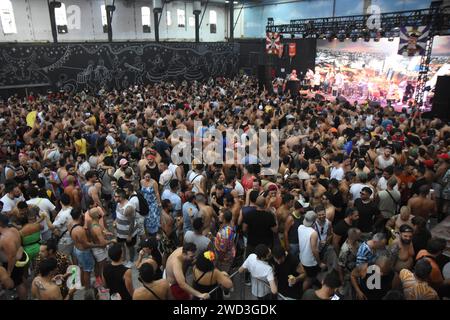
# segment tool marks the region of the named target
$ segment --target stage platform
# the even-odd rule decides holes
[[[309,98],[315,98],[316,94],[316,93],[322,95],[327,100],[331,101],[335,101],[337,97],[330,94],[326,94],[321,91],[316,91],[302,90],[301,89],[300,94],[304,96],[305,95]],[[367,98],[363,97],[356,96],[352,96],[340,95],[343,97],[351,104],[353,104],[356,100],[359,104],[363,104],[367,102]],[[400,102],[396,103],[393,103],[392,106],[396,112],[402,112],[403,108],[404,108],[408,109],[409,107],[407,104]],[[379,102],[381,107],[383,107],[383,108],[387,106],[387,101],[384,99],[381,100],[376,102]],[[430,111],[431,107],[429,106],[424,107],[426,108],[422,108],[422,111]]]

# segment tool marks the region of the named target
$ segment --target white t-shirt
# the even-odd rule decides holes
[[[170,187],[170,181],[176,179],[177,179],[176,174],[176,168],[174,169],[170,167],[170,164],[168,168],[160,175],[159,184],[165,189],[171,188]]]
[[[83,162],[79,167],[78,170],[80,174],[84,177],[87,172],[91,169],[90,165],[88,161]]]
[[[7,195],[9,194],[5,194],[0,200],[3,204],[3,207],[2,212],[9,212],[15,208],[18,202],[23,201],[25,201],[24,197],[22,196],[12,199]]]
[[[298,172],[298,176],[300,180],[308,180],[310,179],[310,175],[306,172],[304,170],[301,170]]]
[[[386,181],[385,177],[381,177],[378,182],[377,185],[378,190],[383,191],[381,190],[386,190],[387,188],[387,179]],[[398,184],[396,184],[393,189],[397,191],[399,191],[398,188]]]
[[[251,275],[252,287],[252,294],[257,297],[263,297],[270,293],[270,289],[267,285],[269,282],[274,280],[274,276],[272,267],[266,262],[262,261],[257,258],[256,254],[250,254],[242,266],[249,271]]]
[[[335,179],[339,181],[341,181],[344,177],[344,171],[342,167],[338,167],[338,168],[333,167],[331,170],[330,175],[330,179]]]
[[[53,226],[57,228],[60,232],[60,234],[64,234],[61,239],[59,243],[65,245],[72,244],[73,242],[71,238],[69,233],[68,226],[72,221],[72,218],[70,214],[72,209],[72,207],[67,207],[67,208],[60,210],[56,217],[53,223]]]
[[[193,185],[192,192],[196,193],[200,191],[200,189],[201,183],[204,177],[203,175],[198,173],[194,171],[191,171],[187,178],[189,183]]]
[[[243,186],[242,185],[239,181],[236,181],[234,189],[237,192],[239,196],[243,196],[245,195],[245,191]]]
[[[369,187],[373,192],[373,188],[370,186],[366,184],[358,183],[353,183],[350,188],[350,192],[352,195],[352,200],[355,200],[360,198],[360,194],[361,190],[365,187]],[[374,193],[372,193],[371,198],[373,194]]]
[[[50,218],[50,213],[54,211],[56,208],[51,202],[51,201],[45,198],[35,198],[28,200],[26,203],[29,205],[35,205],[39,207],[40,211],[44,211]],[[44,227],[41,231],[41,235],[45,235],[45,237],[50,236],[47,234],[49,229],[47,223],[44,221],[42,221],[41,224]]]
[[[54,211],[56,208],[52,203],[51,201],[45,198],[34,198],[27,201],[25,202],[29,205],[34,205],[39,207],[40,211],[44,211],[45,212],[50,216],[50,213]]]

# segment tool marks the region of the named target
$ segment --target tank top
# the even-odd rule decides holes
[[[203,178],[203,175],[198,173],[194,171],[192,171],[188,176],[188,180],[191,185],[193,185],[192,191],[195,193],[199,192],[199,187],[201,182]]]
[[[301,262],[303,266],[310,267],[317,266],[317,262],[313,254],[311,249],[311,245],[310,241],[311,235],[315,230],[313,228],[304,226],[305,225],[300,225],[298,229],[299,247],[300,252],[299,257]]]
[[[89,190],[92,185],[83,184],[81,187],[82,195],[82,200],[81,205],[83,210],[87,210],[88,208],[88,203],[92,203],[90,202],[94,200],[92,198],[89,194]]]
[[[119,293],[123,301],[124,300],[131,300],[132,298],[127,289],[125,285],[124,274],[128,269],[123,265],[119,265],[115,266],[109,263],[104,269],[103,274],[106,284],[109,289],[111,294]]]
[[[378,157],[379,169],[383,169],[382,170],[394,164],[394,158],[391,157],[389,160],[385,160],[383,156],[381,155]]]
[[[368,289],[367,283],[371,283],[375,282],[368,278],[375,275],[367,273],[364,278],[360,278],[359,282],[362,292],[364,293],[368,300],[381,300],[392,287],[392,282],[394,277],[394,273],[392,272],[388,274],[381,276],[380,287],[379,289],[375,288]]]
[[[39,255],[40,249],[40,231],[39,231],[32,234],[26,236],[22,236],[22,243],[24,251],[26,252],[31,260],[33,260]]]
[[[292,215],[294,222],[294,223],[291,227],[288,233],[288,240],[290,244],[298,244],[299,242],[298,233],[298,229],[302,222],[301,215],[298,219],[293,213]]]
[[[193,288],[196,290],[202,293],[208,293],[216,287],[218,286],[218,284],[204,285],[200,284],[199,281],[205,276],[207,272],[205,272],[197,279],[196,280],[194,275]],[[210,300],[223,300],[222,290],[220,288],[216,290],[210,295]],[[210,283],[212,281],[214,274],[214,269],[211,273]],[[198,298],[194,297],[194,300],[198,300]]]
[[[126,209],[130,206],[133,207],[131,206],[133,205],[128,202],[122,207],[119,205],[116,206],[116,211],[117,233],[117,237],[122,239],[126,239],[128,236],[128,232],[130,225],[128,218],[124,214]],[[132,234],[132,238],[133,237],[137,234],[138,230],[137,231],[136,227]]]

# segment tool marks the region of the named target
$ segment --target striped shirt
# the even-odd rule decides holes
[[[125,215],[125,212],[129,206],[133,210],[133,214],[135,214],[135,210],[133,205],[127,201],[125,205],[122,208],[120,204],[117,204],[116,209],[116,214],[117,234],[117,238],[126,239],[128,236],[130,227],[130,223],[128,219]],[[135,224],[133,227],[132,237],[136,236],[136,235],[138,231]]]
[[[356,265],[358,266],[366,263],[370,265],[375,263],[376,257],[376,256],[372,251],[368,245],[367,242],[363,242],[360,246],[357,253]]]

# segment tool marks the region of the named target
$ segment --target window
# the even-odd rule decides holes
[[[212,24],[217,24],[217,15],[216,11],[212,10],[210,10],[209,15],[209,23]]]
[[[216,33],[217,29],[217,15],[216,11],[212,10],[210,10],[209,14],[210,32],[211,33]]]
[[[68,32],[68,28],[66,8],[64,3],[61,3],[61,5],[59,8],[55,8],[55,17],[57,28],[58,33],[63,34],[64,34]]]
[[[195,18],[193,17],[189,17],[189,25],[190,27],[194,27],[195,25]]]
[[[105,5],[101,5],[101,15],[103,28],[103,32],[106,33],[108,32],[107,19],[107,15]]]
[[[167,26],[171,26],[172,24],[171,16],[171,12],[169,11],[168,10],[166,15],[167,21]]]
[[[64,3],[61,3],[61,7],[57,8],[55,8],[55,15],[56,25],[59,26],[67,26],[67,19],[66,8]]]
[[[149,33],[151,32],[150,27],[151,11],[149,7],[143,7],[141,8],[141,12],[143,31],[145,33]]]
[[[181,9],[177,9],[177,17],[178,27],[185,27],[185,11]]]
[[[12,34],[17,33],[16,23],[15,22],[12,4],[10,0],[0,0],[0,17],[4,34]]]

